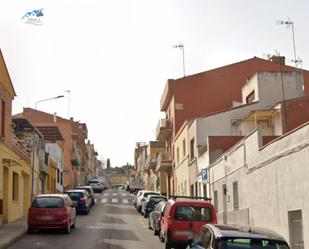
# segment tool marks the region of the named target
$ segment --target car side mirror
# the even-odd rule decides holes
[[[193,244],[193,240],[194,239],[190,238],[186,241],[186,245],[191,248],[192,248]]]

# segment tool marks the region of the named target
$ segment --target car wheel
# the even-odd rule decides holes
[[[65,232],[66,234],[70,234],[71,230],[71,226],[70,221],[69,221],[66,228],[65,227]]]
[[[34,231],[34,229],[29,227],[27,229],[27,233],[30,234],[32,234]]]
[[[76,226],[76,217],[75,215],[74,222],[71,226],[71,228],[75,228]]]
[[[165,249],[171,249],[172,248],[170,244],[169,243],[168,239],[166,237],[165,242]]]
[[[150,225],[150,220],[148,218],[148,227],[151,231],[152,229],[152,227]]]
[[[163,242],[165,241],[161,231],[159,233],[159,239],[162,243]]]

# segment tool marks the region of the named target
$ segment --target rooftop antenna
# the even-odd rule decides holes
[[[282,20],[277,20],[276,23],[278,25],[285,25],[287,29],[290,27],[292,27],[292,31],[293,45],[294,59],[295,67],[297,68],[298,64],[299,66],[296,54],[295,36],[294,29],[294,25],[293,21],[290,20],[288,16],[286,21]]]
[[[183,61],[183,77],[185,77],[185,60],[184,47],[184,43],[183,45],[180,41],[178,45],[173,45],[173,48],[178,48],[182,51]]]

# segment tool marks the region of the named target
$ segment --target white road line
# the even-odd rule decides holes
[[[116,198],[112,198],[112,203],[118,203],[118,199]]]
[[[104,196],[108,196],[110,194],[108,193],[104,193]]]
[[[107,199],[101,199],[101,203],[107,203]]]
[[[125,193],[120,194],[123,196],[127,196],[127,194]]]
[[[118,193],[114,193],[111,195],[115,196],[118,196]]]
[[[97,201],[97,199],[94,199],[95,204]]]
[[[128,199],[123,199],[122,201],[124,204],[128,204],[129,202],[129,200]]]

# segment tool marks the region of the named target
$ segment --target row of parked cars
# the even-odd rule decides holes
[[[217,224],[217,217],[215,207],[210,203],[210,199],[206,198],[181,196],[170,196],[169,199],[157,192],[141,190],[135,196],[133,203],[138,212],[148,219],[149,229],[154,230],[154,235],[158,235],[161,242],[165,243],[165,249],[175,248],[200,249],[204,248],[223,249],[288,249],[289,247],[283,237],[268,229],[241,226],[237,225],[221,225]]]
[[[28,232],[30,233],[38,229],[62,229],[68,234],[70,233],[71,229],[75,227],[76,219],[76,214],[79,213],[88,214],[92,206],[95,205],[94,194],[93,190],[91,186],[79,186],[72,190],[68,190],[63,194],[45,194],[37,195],[33,201],[29,209],[28,214]]]

